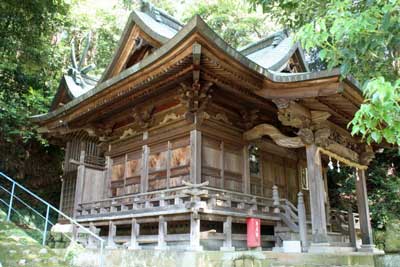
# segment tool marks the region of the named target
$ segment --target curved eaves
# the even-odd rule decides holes
[[[226,54],[250,70],[262,75],[267,79],[275,83],[288,83],[304,81],[337,76],[341,74],[339,69],[328,71],[297,73],[290,73],[290,74],[274,72],[264,68],[249,59],[233,48],[221,38],[197,15],[196,15],[172,38],[166,42],[163,46],[156,50],[146,58],[129,68],[123,71],[118,75],[100,83],[96,87],[84,94],[66,104],[58,109],[45,114],[34,116],[33,119],[39,121],[47,120],[61,114],[65,113],[70,109],[75,107],[82,102],[114,85],[120,81],[154,63],[160,58],[167,54],[180,43],[186,39],[192,34],[196,32],[200,34]],[[144,30],[149,30],[144,27],[138,19],[134,11],[130,17],[130,24],[137,23]]]

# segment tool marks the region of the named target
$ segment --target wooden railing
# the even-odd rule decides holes
[[[121,219],[149,217],[159,216],[160,217],[177,214],[192,213],[200,212],[206,214],[220,215],[226,218],[231,217],[256,217],[261,219],[279,221],[285,224],[292,232],[299,233],[303,251],[307,251],[307,225],[305,208],[303,196],[301,192],[298,195],[297,207],[292,203],[286,199],[280,199],[277,186],[273,187],[273,197],[271,198],[257,196],[210,187],[207,183],[194,185],[185,182],[185,186],[162,190],[117,197],[80,204],[78,211],[78,220],[82,222],[89,222],[96,219],[107,220]],[[330,216],[337,222],[343,230],[343,233],[352,235],[351,229],[359,229],[359,221],[358,214],[353,213],[349,216],[350,214],[344,211],[331,210]],[[155,242],[159,236],[153,236],[141,237],[136,241],[146,243],[148,238],[151,242]],[[166,237],[176,240],[186,240],[189,238],[187,234],[174,237],[172,236]],[[218,233],[208,233],[210,238],[217,239],[224,238]],[[353,218],[353,226],[349,219]],[[207,233],[201,233],[202,238]],[[240,241],[242,237],[235,236]],[[355,240],[354,234],[350,239]]]
[[[360,229],[360,225],[359,214],[353,212],[351,217],[349,212],[341,210],[337,210],[334,209],[330,210],[330,221],[332,225],[332,227],[336,227],[336,229],[333,229],[344,233],[348,233],[349,229],[350,220],[353,218],[354,222],[354,227],[357,231],[358,230]]]
[[[118,215],[131,214],[135,214],[135,217],[143,217],[170,214],[173,212],[180,213],[190,212],[195,205],[201,212],[230,216],[247,217],[251,215],[264,219],[279,220],[279,214],[274,211],[273,198],[262,197],[220,189],[210,187],[205,184],[193,186],[189,185],[168,189],[136,194],[111,198],[85,203],[81,203],[78,208],[78,216],[82,218],[99,217],[113,215],[116,219]]]

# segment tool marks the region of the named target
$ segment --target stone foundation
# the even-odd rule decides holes
[[[232,252],[211,251],[195,252],[160,251],[150,250],[135,250],[137,251],[117,249],[118,250],[106,250],[105,255],[105,266],[110,267],[188,267],[196,266],[201,267],[271,267],[309,267],[347,266],[370,267],[375,267],[374,260],[374,255],[365,253],[330,254],[294,253],[280,253],[260,251]],[[98,267],[98,251],[94,250],[86,250],[74,256],[73,263],[73,267]]]

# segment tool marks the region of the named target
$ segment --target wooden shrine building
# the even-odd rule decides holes
[[[300,240],[304,251],[337,249],[374,251],[367,199],[365,171],[374,154],[371,148],[349,133],[347,125],[364,100],[356,82],[349,78],[341,79],[339,70],[309,72],[302,50],[285,32],[279,32],[239,50],[232,48],[213,31],[199,16],[195,16],[185,25],[147,3],[143,3],[141,10],[132,12],[112,60],[100,79],[96,81],[78,70],[64,75],[50,111],[34,118],[43,134],[55,139],[65,147],[65,158],[61,202],[62,210],[107,238],[109,247],[126,244],[131,248],[183,249],[192,250],[246,249],[246,218],[257,218],[261,220],[261,245],[263,249],[278,248],[287,240]],[[332,161],[336,164],[352,166],[357,173],[356,185],[358,213],[336,210],[330,206],[327,184],[327,170]]]

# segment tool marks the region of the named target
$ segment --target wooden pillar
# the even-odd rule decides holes
[[[104,179],[105,183],[104,190],[104,198],[111,198],[112,196],[111,185],[112,167],[112,160],[110,156],[106,156],[105,158],[106,168],[104,172]]]
[[[348,211],[348,225],[349,237],[350,243],[352,247],[356,248],[356,236],[355,223],[353,211],[351,206],[350,204]]]
[[[167,227],[167,223],[164,216],[159,216],[159,220],[158,239],[158,243],[156,247],[157,250],[165,250],[168,248],[166,243]]]
[[[223,189],[228,189],[229,191],[229,188],[225,188],[225,177],[224,179],[225,173],[225,168],[224,164],[225,160],[224,143],[225,142],[221,141],[220,146],[220,157],[219,159],[221,168],[220,171],[220,188]]]
[[[106,248],[111,249],[113,249],[117,247],[114,241],[114,239],[116,235],[116,226],[111,220],[109,223],[109,228],[108,235],[107,244]]]
[[[356,180],[356,193],[358,209],[360,223],[361,233],[361,237],[362,241],[361,250],[368,251],[373,251],[374,247],[372,233],[372,228],[370,222],[370,218],[368,202],[366,184],[365,170],[358,170],[358,176]]]
[[[63,209],[63,208],[64,202],[63,204],[64,198],[64,193],[65,183],[65,179],[62,175],[61,177],[61,193],[59,205],[59,210],[64,212]],[[60,217],[62,215],[59,215],[59,219]]]
[[[276,213],[280,213],[280,200],[278,188],[275,184],[272,188],[272,195],[274,211],[272,212]]]
[[[315,144],[311,144],[306,146],[307,163],[307,172],[309,181],[310,199],[310,207],[311,213],[313,244],[324,244],[328,243],[327,229],[326,220],[325,199],[324,192],[324,185],[321,162],[320,154],[316,145]]]
[[[235,249],[232,245],[232,218],[231,216],[227,216],[225,221],[223,224],[223,230],[224,236],[223,247],[221,247],[221,250],[224,251],[234,251]]]
[[[148,159],[150,151],[149,147],[146,145],[145,144],[142,148],[142,163],[140,187],[142,193],[147,192],[148,188]]]
[[[190,145],[191,151],[190,172],[190,181],[194,184],[200,184],[201,182],[201,175],[202,161],[201,157],[202,143],[202,138],[201,133],[200,131],[195,129],[190,132]]]
[[[131,224],[131,238],[128,249],[131,250],[136,250],[141,249],[137,241],[137,239],[140,233],[140,225],[137,223],[135,218],[133,218]]]
[[[88,235],[88,246],[87,244],[86,248],[97,248],[97,239],[91,235]],[[99,229],[97,229],[93,223],[92,221],[89,226],[89,230],[93,233],[98,235]]]
[[[190,249],[194,251],[198,251],[202,250],[202,246],[200,244],[200,219],[197,213],[191,213],[190,218]]]
[[[297,206],[298,210],[298,214],[299,232],[302,250],[304,252],[308,251],[307,232],[306,212],[306,211],[302,192],[298,192],[298,204]]]
[[[83,188],[84,184],[85,168],[84,162],[85,156],[85,149],[84,151],[83,148],[80,153],[80,157],[79,161],[80,163],[77,169],[76,189],[75,190],[74,209],[73,214],[74,218],[78,215],[77,211],[78,211],[79,204],[81,204],[82,200]],[[82,149],[84,146],[85,145],[81,145]]]
[[[65,175],[69,170],[69,165],[71,145],[71,141],[68,141],[66,145],[65,152],[64,164],[63,169],[63,174],[61,177],[61,193],[59,206],[59,210],[63,211],[64,201],[64,197],[65,179]]]
[[[250,164],[249,159],[250,161],[249,154],[249,149],[247,143],[243,148],[243,189],[244,193],[249,194],[251,193],[250,186],[250,176],[251,178],[250,169]]]

